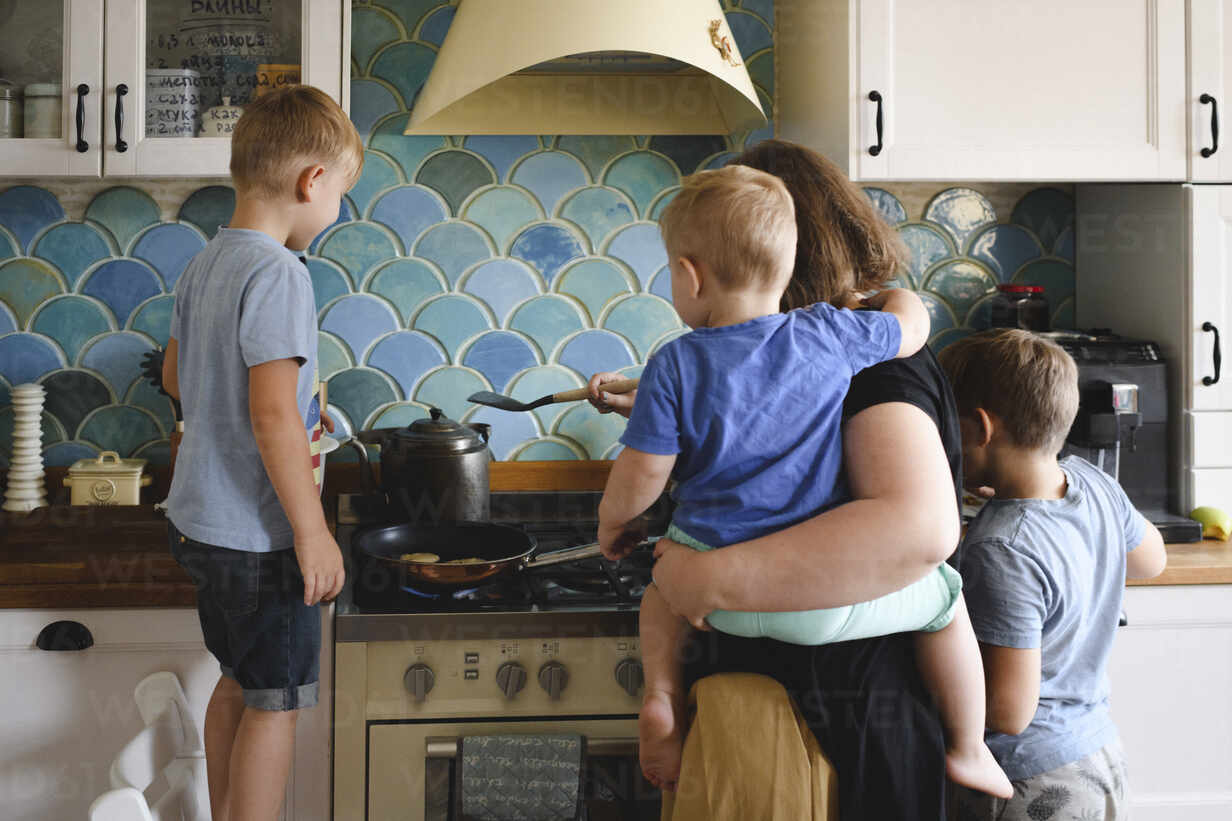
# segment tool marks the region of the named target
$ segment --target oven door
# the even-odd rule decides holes
[[[583,786],[588,821],[659,818],[660,793],[643,779],[637,757],[637,720],[630,717],[571,719],[531,718],[494,722],[482,721],[393,721],[369,723],[367,806],[367,821],[407,820],[452,821],[458,818],[455,802],[458,767],[457,753],[464,736],[491,734],[576,733],[587,737],[586,769]]]

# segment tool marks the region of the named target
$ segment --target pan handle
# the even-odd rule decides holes
[[[544,567],[593,558],[602,558],[602,553],[598,542],[569,549],[556,551],[529,559],[523,567],[527,568]],[[652,538],[644,541],[637,549],[652,548],[658,538]]]

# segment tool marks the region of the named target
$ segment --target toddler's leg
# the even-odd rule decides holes
[[[297,711],[273,711],[246,707],[231,751],[226,821],[276,821],[282,805],[293,756]]]
[[[984,742],[986,696],[982,661],[977,641],[961,596],[950,625],[934,632],[917,633],[917,657],[922,676],[937,704],[946,734],[948,775],[957,784],[1004,798],[1013,797],[1012,785]]]
[[[690,628],[688,624],[670,611],[654,584],[647,588],[640,605],[640,640],[645,679],[643,703],[639,718],[640,762],[645,776],[654,786],[674,791],[681,764],[685,702],[681,653]]]

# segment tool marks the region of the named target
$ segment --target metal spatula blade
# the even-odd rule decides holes
[[[543,396],[529,403],[521,402],[511,397],[488,391],[477,392],[467,397],[470,402],[508,411],[529,411],[549,404],[585,400],[589,394],[585,387]],[[605,392],[615,394],[627,393],[637,389],[639,379],[627,379],[604,383],[602,387]]]

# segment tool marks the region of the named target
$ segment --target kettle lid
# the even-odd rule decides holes
[[[415,448],[443,453],[461,453],[485,448],[487,444],[487,425],[469,425],[455,421],[447,417],[442,410],[436,407],[430,407],[430,417],[418,419],[405,428],[397,432],[398,438]]]

